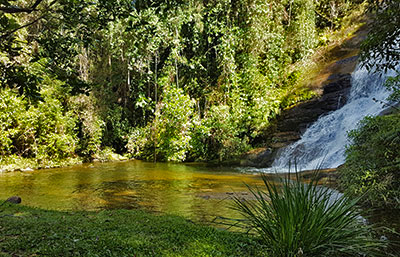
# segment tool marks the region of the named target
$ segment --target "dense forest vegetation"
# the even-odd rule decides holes
[[[268,127],[270,121],[284,108],[311,96],[311,92],[300,83],[305,61],[317,47],[326,43],[325,33],[340,28],[341,20],[358,2],[345,0],[327,1],[297,0],[271,1],[248,0],[180,1],[108,1],[104,0],[90,1],[61,0],[13,1],[2,0],[0,4],[1,93],[0,108],[0,149],[2,165],[14,164],[22,160],[30,162],[32,166],[53,166],[58,163],[107,158],[113,152],[147,160],[171,161],[229,159],[259,143],[259,135]]]
[[[364,204],[380,208],[393,208],[400,209],[400,190],[399,186],[400,154],[400,110],[397,106],[400,101],[400,61],[399,46],[400,30],[398,26],[400,22],[400,0],[387,1],[383,6],[379,1],[371,1],[369,8],[375,17],[371,30],[367,38],[362,44],[361,63],[368,68],[370,72],[394,71],[394,75],[387,80],[385,86],[390,90],[391,94],[387,99],[382,99],[385,107],[392,107],[393,111],[391,115],[372,117],[366,117],[355,130],[349,132],[351,144],[347,146],[346,155],[346,164],[339,170],[341,177],[341,189],[349,196],[362,198]]]

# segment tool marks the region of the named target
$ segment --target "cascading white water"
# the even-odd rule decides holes
[[[390,93],[383,85],[388,76],[392,76],[395,74],[380,74],[369,72],[364,68],[358,66],[352,75],[352,85],[347,103],[343,107],[320,118],[308,128],[302,136],[300,140],[285,148],[274,162],[271,168],[264,171],[269,172],[287,171],[289,160],[292,164],[296,161],[297,170],[309,170],[319,168],[334,168],[344,163],[345,159],[344,153],[346,144],[348,144],[347,132],[357,127],[358,123],[366,116],[373,116],[382,111],[382,105],[372,99],[385,100]]]

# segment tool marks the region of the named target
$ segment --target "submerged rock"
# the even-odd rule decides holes
[[[34,171],[32,168],[28,167],[26,168],[21,168],[20,171],[23,172],[29,172]]]
[[[12,196],[10,197],[6,200],[6,201],[10,203],[16,204],[20,204],[22,201],[21,197],[17,196]]]
[[[257,148],[245,154],[242,158],[240,164],[242,166],[263,167],[270,166],[272,163],[275,157],[275,152],[271,150],[273,149],[267,148]]]

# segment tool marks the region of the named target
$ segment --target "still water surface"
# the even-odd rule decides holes
[[[71,167],[36,171],[23,173],[19,172],[0,174],[0,199],[5,199],[13,195],[21,196],[24,205],[56,210],[88,210],[115,209],[119,208],[132,209],[138,208],[163,213],[179,215],[197,221],[211,221],[215,216],[235,217],[239,215],[229,208],[232,204],[231,197],[233,193],[244,196],[249,195],[245,183],[254,186],[263,184],[261,177],[257,175],[242,173],[234,168],[214,167],[198,164],[151,163],[138,161],[129,161],[125,162],[86,164]]]

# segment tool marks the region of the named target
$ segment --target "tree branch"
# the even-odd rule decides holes
[[[36,0],[34,4],[29,8],[24,8],[16,6],[12,6],[0,7],[0,11],[2,11],[6,13],[21,13],[25,12],[26,13],[30,13],[36,10],[36,7],[44,0]]]
[[[26,24],[12,30],[5,33],[0,36],[0,40],[2,40],[5,38],[6,38],[14,33],[19,30],[32,25],[40,20],[46,16],[49,10],[47,10],[47,12],[34,20]],[[32,6],[32,8],[36,8],[39,4],[39,3],[43,1],[44,0],[37,0]],[[47,6],[50,7],[56,3],[57,1],[58,0],[54,0]],[[1,11],[1,6],[0,9]]]
[[[28,8],[23,8],[15,6],[8,6],[6,7],[0,7],[0,11],[2,11],[6,13],[19,13],[24,12],[28,13],[32,12],[32,9]]]
[[[36,10],[34,9],[44,0],[36,0],[35,2],[31,7],[32,10]]]
[[[17,28],[6,33],[0,36],[0,40],[1,40],[9,36],[19,30],[29,26],[32,25],[37,22],[41,19],[45,17],[47,15],[43,15],[38,18],[34,20],[33,21],[26,24]]]

